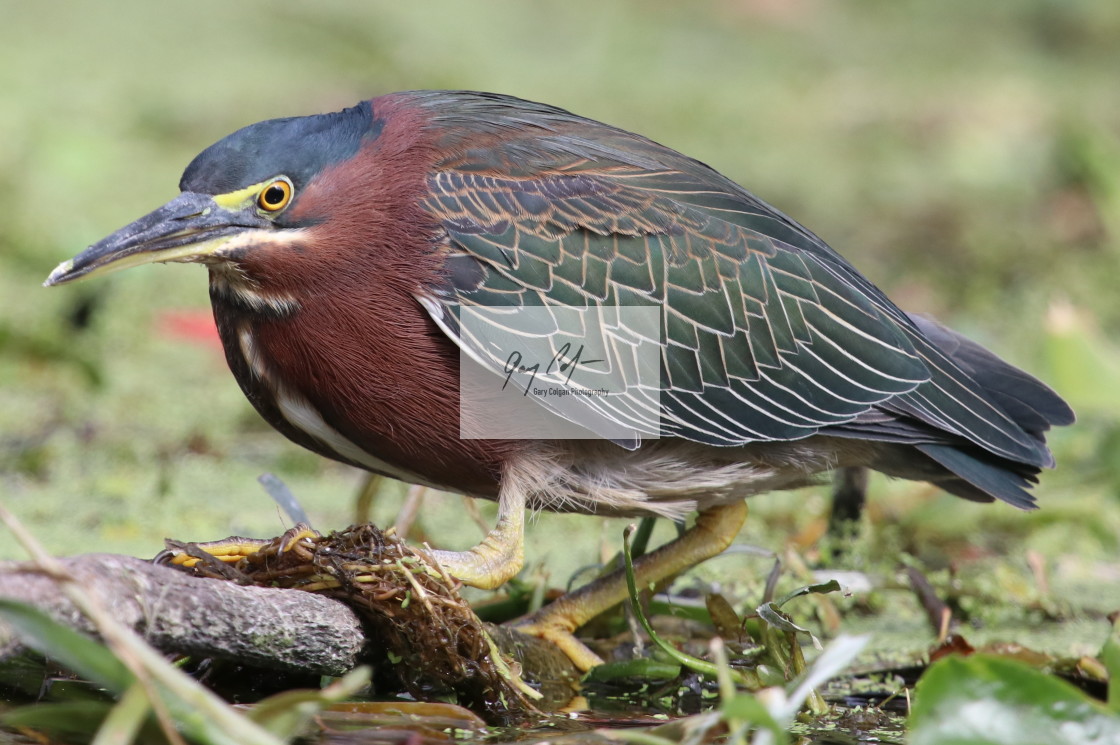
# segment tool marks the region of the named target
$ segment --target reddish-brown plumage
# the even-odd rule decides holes
[[[368,142],[357,156],[327,169],[306,187],[292,213],[292,220],[322,220],[306,229],[302,240],[246,254],[240,264],[262,295],[293,298],[299,308],[289,315],[249,314],[215,297],[214,309],[231,367],[248,395],[269,422],[304,446],[323,452],[323,447],[285,422],[243,361],[237,332],[250,329],[261,356],[277,378],[297,387],[330,425],[368,453],[438,486],[479,496],[496,497],[502,462],[520,443],[460,438],[458,348],[433,322],[414,296],[420,289],[441,280],[442,253],[436,241],[439,226],[418,206],[426,190],[424,178],[436,156],[419,115],[388,97],[378,100],[374,115],[385,124],[380,136]]]

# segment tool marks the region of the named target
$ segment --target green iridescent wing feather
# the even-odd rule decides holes
[[[449,275],[447,285],[430,289],[439,303],[506,307],[646,305],[662,307],[660,420],[629,409],[610,413],[639,433],[680,437],[717,446],[801,438],[819,432],[904,442],[941,444],[959,436],[1001,457],[1040,467],[1051,463],[1039,432],[1026,432],[908,317],[819,238],[706,166],[641,137],[541,105],[479,97],[433,113],[448,155],[430,175],[424,206],[446,230]]]

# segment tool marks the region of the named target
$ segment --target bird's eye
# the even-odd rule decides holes
[[[292,184],[286,179],[278,178],[265,187],[258,195],[257,202],[260,208],[268,212],[277,212],[285,208],[292,198],[293,190]]]

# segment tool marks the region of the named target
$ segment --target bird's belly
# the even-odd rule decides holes
[[[523,463],[519,470],[530,473],[538,489],[528,500],[537,509],[628,517],[655,515],[679,520],[692,511],[741,500],[759,493],[805,486],[815,482],[818,475],[839,466],[863,465],[869,457],[866,444],[818,436],[796,441],[761,442],[737,447],[723,448],[670,438],[646,442],[631,452],[606,441],[543,441],[523,457],[532,461]]]

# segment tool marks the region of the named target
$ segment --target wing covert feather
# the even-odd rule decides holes
[[[959,366],[972,358],[941,351],[945,335],[931,337],[819,237],[709,167],[640,136],[543,105],[472,93],[449,106],[435,93],[427,102],[437,150],[446,154],[430,172],[424,207],[444,229],[442,244],[450,269],[443,285],[424,288],[419,298],[459,345],[467,344],[442,308],[458,305],[600,308],[623,304],[660,307],[661,382],[658,391],[634,390],[634,400],[607,413],[643,434],[680,437],[717,446],[806,437],[820,431],[876,439],[882,417],[901,417],[937,433],[931,441],[959,435],[999,457],[1033,466],[1047,466],[1052,458],[1037,433],[1023,431],[1002,401],[1020,415],[1025,407],[1008,394],[1000,398]]]
[[[859,288],[841,280],[812,253],[756,229],[776,224],[764,214],[753,220],[744,211],[752,207],[732,195],[699,190],[686,173],[645,173],[619,163],[592,170],[581,162],[575,174],[559,169],[533,177],[504,176],[476,168],[438,170],[429,180],[430,195],[425,205],[447,231],[447,251],[458,261],[477,261],[478,271],[456,273],[436,294],[446,304],[528,307],[554,304],[580,308],[632,305],[662,307],[660,423],[622,408],[610,414],[647,435],[674,436],[719,445],[805,437],[826,426],[846,422],[875,404],[911,390],[929,377],[906,332]],[[795,231],[783,230],[784,238],[797,238]]]

